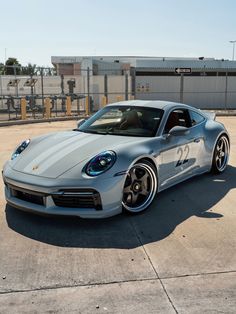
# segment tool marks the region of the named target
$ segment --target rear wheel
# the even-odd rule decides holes
[[[226,135],[221,135],[218,140],[215,147],[213,156],[212,165],[211,171],[216,174],[218,173],[222,173],[226,168],[228,163],[229,155],[229,141]]]
[[[123,198],[122,203],[124,210],[132,214],[139,213],[145,210],[149,207],[153,200],[155,196],[157,189],[157,180],[156,173],[155,169],[153,165],[147,161],[140,161],[132,166],[127,174],[124,186],[123,193]]]

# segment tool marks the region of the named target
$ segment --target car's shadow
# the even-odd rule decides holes
[[[6,217],[8,225],[11,229],[29,238],[56,246],[69,247],[98,248],[123,248],[127,249],[136,247],[141,245],[136,233],[141,234],[142,244],[158,241],[168,236],[182,222],[192,216],[196,216],[200,219],[221,219],[223,215],[212,211],[212,207],[220,201],[231,189],[236,188],[236,168],[230,165],[223,174],[217,175],[206,174],[184,182],[159,194],[150,209],[142,214],[135,216],[131,216],[122,214],[115,217],[101,220],[86,220],[75,217],[61,217],[51,216],[45,217],[23,212],[6,205]]]

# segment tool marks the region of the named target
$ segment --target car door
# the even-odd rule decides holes
[[[189,114],[191,122],[191,134],[193,141],[193,153],[196,159],[196,162],[195,162],[193,171],[199,171],[197,170],[204,166],[205,162],[205,151],[204,147],[205,143],[205,127],[206,119],[200,112],[193,110],[189,109]]]
[[[194,131],[191,127],[191,121],[189,113],[187,109],[178,108],[174,110],[170,113],[163,131],[162,148],[160,154],[159,177],[160,187],[161,189],[179,182],[183,180],[191,174],[197,163],[196,156],[196,144],[198,144],[195,138]],[[178,136],[173,136],[168,133],[174,126],[183,126],[187,128],[186,134]]]

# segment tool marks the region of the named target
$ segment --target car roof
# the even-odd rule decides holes
[[[127,100],[129,101],[124,101],[118,102],[111,104],[107,105],[110,107],[111,106],[118,106],[116,105],[123,106],[121,105],[128,106],[137,106],[144,107],[155,108],[160,109],[167,110],[174,107],[179,106],[187,108],[191,108],[190,106],[179,103],[172,102],[168,101],[156,100]]]

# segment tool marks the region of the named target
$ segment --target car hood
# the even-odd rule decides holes
[[[27,149],[20,154],[15,160],[11,161],[11,165],[14,170],[25,173],[50,178],[56,178],[83,161],[86,162],[97,154],[105,150],[117,150],[121,145],[137,142],[144,138],[138,138],[122,136],[90,134],[86,133],[71,131],[66,132],[54,133],[50,135],[43,136],[38,139],[33,139]]]

